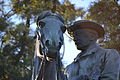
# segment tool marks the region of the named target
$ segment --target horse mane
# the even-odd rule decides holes
[[[49,11],[44,11],[41,13],[40,14],[37,19],[37,26],[39,21],[39,20],[44,19],[46,17],[50,16],[54,16],[58,19],[63,23],[64,23],[64,20],[62,16],[56,13],[53,13]]]

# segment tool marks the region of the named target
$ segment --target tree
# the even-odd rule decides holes
[[[106,0],[99,0],[98,2],[94,2],[93,5],[91,5],[89,10],[87,11],[89,12],[87,18],[89,18],[97,21],[103,24],[107,24],[109,26],[117,26],[115,27],[119,26],[120,14],[119,15],[120,11],[120,7],[118,3],[114,0],[108,0],[110,1]]]
[[[18,79],[23,78],[27,80],[30,79],[31,73],[32,73],[31,71],[32,61],[34,50],[33,52],[34,46],[34,40],[32,36],[29,36],[29,31],[30,29],[25,26],[27,25],[23,24],[20,24],[15,26],[15,25],[11,20],[10,18],[13,14],[11,10],[10,11],[6,10],[6,8],[9,9],[10,7],[8,4],[7,6],[4,0],[1,1],[3,2],[0,2],[0,26],[1,24],[0,29],[0,41],[1,39],[0,44],[0,72],[1,70],[0,76],[0,80],[20,80]]]
[[[2,71],[0,76],[2,77],[0,77],[1,79],[14,80],[18,80],[19,78],[23,78],[27,80],[30,79],[31,71],[32,60],[31,59],[33,58],[34,48],[34,41],[33,37],[29,36],[26,33],[30,30],[23,24],[19,24],[18,26],[10,28],[7,30],[5,35],[3,39],[4,39],[4,47],[1,49],[0,58],[1,56],[0,61],[2,67],[1,68]],[[24,29],[23,27],[24,25]]]
[[[103,25],[104,25],[105,30],[107,34],[106,37],[107,35],[108,39],[106,42],[106,40],[103,42],[105,47],[108,48],[113,48],[119,50],[118,48],[120,47],[118,44],[118,41],[115,40],[116,38],[113,38],[113,36],[109,36],[112,35],[120,26],[120,13],[119,15],[120,11],[120,5],[118,4],[118,0],[108,0],[110,1],[106,0],[99,0],[95,2],[93,2],[88,11],[88,13],[86,17],[87,19],[91,19],[100,23]],[[114,35],[114,37],[117,36],[115,35]],[[115,46],[116,45],[118,46]]]
[[[9,2],[5,0],[1,0],[0,3],[0,41],[1,39],[0,46],[0,72],[1,70],[0,76],[0,80],[28,80],[31,78],[32,68],[32,61],[34,53],[34,46],[35,42],[33,36],[29,34],[31,29],[30,27],[31,23],[35,23],[36,18],[42,11],[47,10],[57,13],[61,14],[64,18],[65,19],[65,23],[71,22],[78,16],[83,16],[85,12],[82,8],[76,9],[73,4],[69,3],[71,2],[67,0],[65,0],[63,4],[58,1],[60,0],[9,0]],[[15,22],[12,22],[11,19],[14,15],[20,16],[20,17],[24,22],[21,23],[16,25]],[[17,18],[16,21],[18,21]]]
[[[120,29],[118,29],[114,31],[110,34],[110,39],[111,40],[104,42],[106,48],[116,49],[116,50],[120,52]]]
[[[32,61],[34,53],[34,46],[35,42],[33,37],[34,36],[30,35],[30,26],[32,22],[35,23],[36,17],[37,15],[38,17],[39,13],[45,10],[49,10],[53,12],[61,14],[64,18],[66,23],[69,22],[73,21],[77,16],[83,16],[85,12],[84,12],[82,8],[76,9],[75,9],[74,5],[67,1],[62,4],[58,1],[60,0],[9,0],[9,4],[8,2],[6,6],[6,0],[2,0],[0,3],[0,41],[1,39],[0,46],[0,69],[1,71],[0,76],[0,80],[28,80],[31,78],[32,68]],[[11,19],[14,15],[20,16],[20,17],[24,22],[21,23],[16,25],[15,22],[12,22]],[[18,21],[17,18],[16,21]]]

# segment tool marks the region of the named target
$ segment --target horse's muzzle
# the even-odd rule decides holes
[[[60,49],[62,45],[61,41],[60,43],[59,41],[57,45],[54,44],[53,46],[53,44],[51,45],[49,40],[47,40],[45,44],[48,50],[46,54],[47,57],[54,58],[55,59],[58,55]]]

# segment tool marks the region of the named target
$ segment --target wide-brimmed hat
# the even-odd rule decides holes
[[[96,31],[98,34],[98,38],[100,38],[104,37],[105,32],[102,26],[99,24],[95,22],[87,20],[80,20],[75,22],[67,28],[68,32],[72,37],[74,35],[70,34],[76,30],[81,29],[90,29]]]

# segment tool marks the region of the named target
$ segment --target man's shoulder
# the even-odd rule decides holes
[[[66,69],[67,71],[72,70],[79,68],[79,64],[80,63],[76,62],[73,61],[72,63],[66,66]]]
[[[66,66],[66,69],[70,69],[71,67],[71,69],[75,67],[75,63],[73,62]]]
[[[65,74],[68,75],[74,75],[72,74],[78,72],[79,68],[78,64],[73,62],[72,63],[68,65],[65,69]]]
[[[119,59],[120,61],[120,56],[119,52],[115,49],[108,49],[103,48],[99,49],[97,54],[97,56],[99,52],[99,56],[103,57],[102,58],[110,60],[111,58],[111,60],[115,59]]]
[[[118,51],[115,49],[108,49],[98,46],[96,46],[96,50],[95,55],[96,55],[102,58],[107,59],[120,59],[120,55]]]
[[[110,52],[114,53],[118,53],[119,52],[115,49],[105,49],[107,52],[112,53]]]
[[[95,47],[97,48],[97,52],[99,52],[103,54],[106,54],[104,53],[109,54],[111,54],[109,55],[114,54],[119,55],[119,52],[115,49],[108,49],[101,47]]]
[[[120,59],[120,55],[119,52],[115,49],[105,49],[106,51],[106,55],[109,57],[119,57]]]

